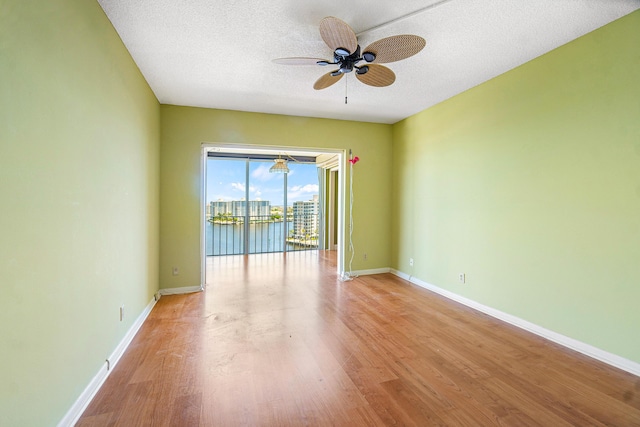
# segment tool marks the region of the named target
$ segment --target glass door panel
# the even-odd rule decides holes
[[[249,204],[248,253],[282,252],[284,247],[284,231],[285,223],[283,214],[284,206],[284,182],[287,174],[268,172],[274,162],[251,160],[249,164],[249,189],[250,199]]]
[[[206,233],[205,248],[207,256],[230,255],[307,250],[318,249],[321,223],[321,203],[319,197],[319,185],[318,170],[314,164],[288,161],[289,173],[269,173],[273,161],[249,159],[210,158],[206,162]]]
[[[319,187],[318,170],[315,164],[309,164],[289,162],[289,171],[287,185],[288,217],[290,225],[287,238],[287,251],[293,251],[315,249],[319,247],[321,203],[319,196]]]
[[[205,249],[207,256],[245,254],[245,215],[244,202],[246,194],[246,160],[225,160],[207,158],[206,197]]]

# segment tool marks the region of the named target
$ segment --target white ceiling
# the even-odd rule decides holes
[[[386,123],[394,123],[490,79],[640,8],[640,0],[379,0],[275,0],[263,1],[241,0],[98,0],[161,103],[222,109]],[[375,40],[396,34],[416,34],[426,39],[428,45],[416,56],[387,65],[397,74],[396,82],[389,87],[379,88],[364,85],[351,75],[321,92],[313,89],[313,83],[329,69],[318,66],[286,66],[273,63],[274,58],[302,56],[332,59],[332,52],[321,39],[318,29],[319,21],[326,16],[335,16],[348,23],[354,29],[363,48]],[[348,105],[344,104],[345,90],[348,94]]]

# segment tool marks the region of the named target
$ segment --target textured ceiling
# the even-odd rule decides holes
[[[640,8],[640,0],[378,0],[374,2],[367,0],[273,0],[261,2],[246,0],[98,0],[161,103],[168,104],[384,123],[394,123],[507,71]],[[382,88],[366,86],[351,76],[320,92],[313,89],[313,83],[329,69],[318,66],[288,66],[272,63],[275,58],[302,56],[332,59],[332,52],[323,42],[318,29],[319,21],[326,16],[336,16],[352,26],[362,48],[378,39],[397,34],[416,34],[426,39],[427,45],[418,55],[388,65],[398,76],[394,85]]]

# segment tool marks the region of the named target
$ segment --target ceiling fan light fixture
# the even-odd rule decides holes
[[[269,169],[270,174],[271,173],[288,173],[289,171],[286,160],[281,158],[274,159],[275,164]]]
[[[362,56],[363,59],[367,62],[372,62],[375,60],[376,56],[374,53],[370,52],[364,52]]]

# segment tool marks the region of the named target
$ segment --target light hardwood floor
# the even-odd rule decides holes
[[[78,422],[77,426],[381,426],[385,425],[516,426],[640,426],[640,379],[450,301],[389,274],[361,277],[349,282],[340,282],[335,272],[335,258],[331,252],[308,252],[210,258],[207,277],[212,279],[204,293],[162,297],[121,360]]]

